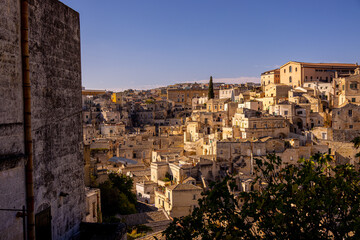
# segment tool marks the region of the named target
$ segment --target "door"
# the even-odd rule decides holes
[[[49,206],[48,208],[42,211],[35,215],[35,223],[36,239],[39,240],[50,240],[52,239],[51,228],[51,209]]]

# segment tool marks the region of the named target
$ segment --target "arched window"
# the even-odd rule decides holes
[[[292,77],[290,75],[289,79],[289,83],[293,82],[292,81]]]
[[[292,70],[292,66],[289,66],[289,71],[291,74]]]

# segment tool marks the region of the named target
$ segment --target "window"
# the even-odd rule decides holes
[[[310,79],[312,80],[313,78],[311,75]]]
[[[356,98],[352,98],[351,102],[352,100],[352,102],[356,102]]]
[[[193,200],[196,200],[196,195],[193,195]]]
[[[348,110],[348,114],[351,118],[352,114],[352,110]]]
[[[352,129],[353,127],[353,125],[349,125],[349,128]]]
[[[295,72],[297,72],[297,66],[295,69]]]
[[[350,89],[355,90],[357,89],[357,83],[356,82],[354,83],[350,83]]]
[[[284,112],[285,117],[287,114],[288,116],[288,111],[286,109]]]
[[[292,66],[289,66],[289,73],[293,72],[292,71]]]
[[[286,73],[286,69],[284,69],[284,73]]]
[[[256,128],[256,124],[253,124],[253,128],[257,129]]]
[[[322,139],[326,140],[327,138],[327,133],[322,133]]]
[[[292,77],[290,75],[289,79],[289,83],[293,82],[292,81]]]
[[[92,204],[93,216],[94,219],[96,216],[96,209],[97,211],[96,207],[96,203],[94,201]]]

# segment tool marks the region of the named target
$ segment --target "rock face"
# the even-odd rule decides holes
[[[31,0],[29,4],[29,34],[32,126],[34,168],[35,215],[38,219],[42,217],[44,212],[51,214],[49,227],[53,239],[68,239],[79,231],[79,226],[85,212],[85,197],[82,148],[81,101],[80,21],[79,14],[56,0]],[[20,28],[21,24],[20,15],[20,1],[6,0],[0,0],[0,155],[0,208],[21,209],[26,203],[24,167],[26,161],[24,146],[23,102],[22,83],[21,43]],[[15,217],[16,212],[8,212],[0,211],[0,233],[1,239],[22,239],[22,219]]]

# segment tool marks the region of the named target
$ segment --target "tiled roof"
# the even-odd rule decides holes
[[[355,68],[359,65],[355,64],[349,63],[314,63],[302,62],[294,61],[290,61],[281,66],[282,67],[283,67],[291,63],[296,63],[300,64],[304,67],[315,67],[332,68]]]
[[[199,190],[203,189],[199,187],[191,184],[176,184],[178,185],[174,185],[167,187],[168,189],[174,191],[191,190]]]

